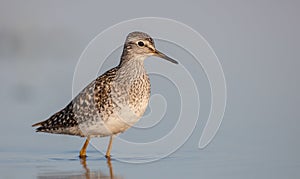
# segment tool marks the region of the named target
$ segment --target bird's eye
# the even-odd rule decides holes
[[[138,44],[140,47],[144,46],[144,43],[141,41],[139,41]]]

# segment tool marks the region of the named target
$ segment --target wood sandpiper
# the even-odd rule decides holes
[[[119,65],[109,70],[94,80],[86,87],[63,109],[59,111],[46,120],[32,125],[34,127],[39,126],[36,130],[38,132],[73,135],[79,136],[87,138],[79,154],[81,158],[86,156],[86,149],[92,137],[101,137],[110,136],[110,139],[105,157],[110,158],[110,153],[112,145],[113,136],[126,130],[136,123],[143,115],[147,107],[150,96],[150,82],[149,77],[144,67],[144,60],[150,56],[156,56],[177,64],[178,62],[158,51],[155,47],[153,39],[147,34],[142,32],[133,32],[128,34],[124,45],[122,54]]]

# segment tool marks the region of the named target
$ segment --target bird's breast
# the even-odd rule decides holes
[[[144,113],[146,109],[149,102],[150,96],[150,83],[148,75],[144,74],[146,75],[143,75],[139,78],[132,80],[129,90],[129,105],[130,107],[138,117],[141,117]]]
[[[103,118],[105,122],[105,126],[114,134],[119,133],[124,131],[133,125],[141,118],[145,111],[147,107],[149,101],[150,95],[150,83],[148,75],[142,75],[138,78],[133,78],[129,80],[124,81],[120,83],[120,81],[116,81],[116,83],[112,85],[111,95],[112,109],[112,114],[108,115],[104,115]]]
[[[143,74],[139,76],[132,78],[128,78],[117,83],[112,91],[112,96],[114,104],[118,107],[119,111],[126,112],[126,113],[130,113],[131,115],[127,117],[125,116],[123,117],[128,118],[132,118],[133,114],[136,118],[140,118],[144,113],[147,107],[149,101],[150,95],[150,83],[149,78],[147,74]]]

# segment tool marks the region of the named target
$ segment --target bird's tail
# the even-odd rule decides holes
[[[47,121],[42,121],[37,123],[36,123],[31,126],[34,127],[39,127],[37,128],[36,128],[36,132],[45,132],[46,127],[44,127],[44,123]]]
[[[39,122],[32,125],[32,127],[42,126],[42,124],[44,121],[40,122]]]

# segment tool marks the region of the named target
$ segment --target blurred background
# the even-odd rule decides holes
[[[72,86],[73,74],[79,57],[86,46],[97,34],[116,23],[138,17],[154,16],[168,18],[183,22],[198,31],[211,45],[219,59],[223,68],[227,84],[228,98],[225,115],[220,129],[212,143],[202,151],[198,149],[198,143],[205,121],[199,122],[193,134],[184,146],[169,157],[160,161],[148,164],[136,165],[112,161],[115,174],[125,178],[184,178],[300,178],[300,144],[299,137],[300,115],[299,111],[300,97],[299,71],[300,63],[299,45],[300,39],[299,9],[300,5],[299,1],[280,1],[276,0],[248,1],[227,0],[223,1],[185,1],[180,2],[162,1],[125,1],[121,2],[107,1],[32,1],[0,0],[0,111],[1,115],[0,136],[0,178],[21,178],[71,176],[86,176],[86,169],[75,156],[82,144],[82,139],[64,136],[36,135],[30,124],[43,119],[66,105],[72,97]],[[110,168],[103,159],[97,160],[101,155],[95,151],[87,164],[91,173],[96,176],[110,174]]]

